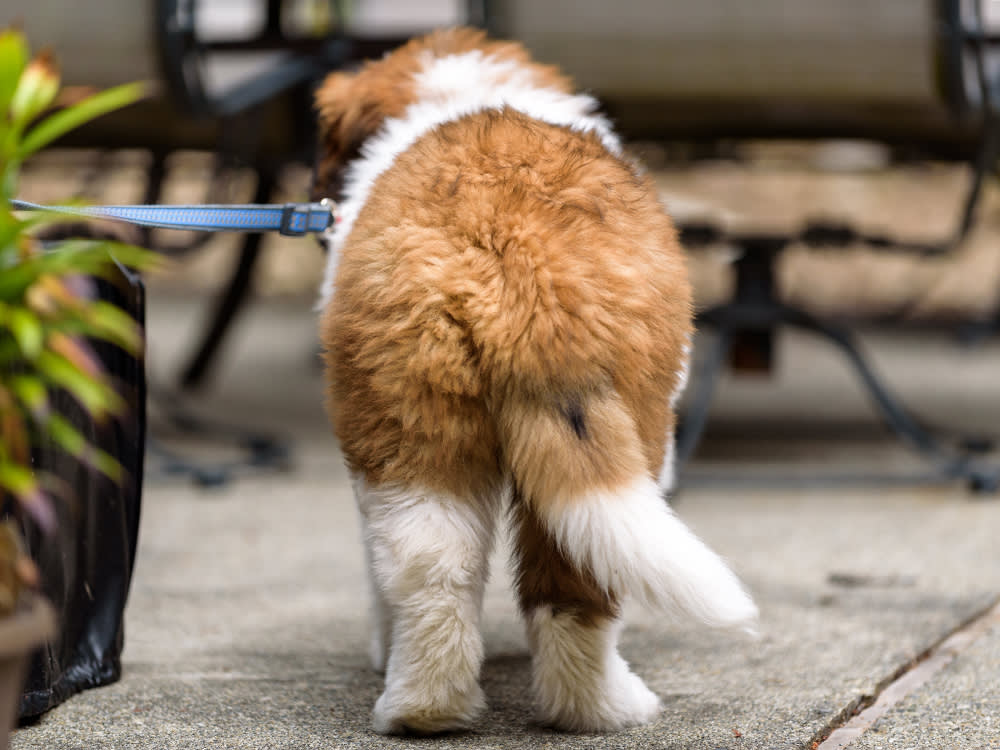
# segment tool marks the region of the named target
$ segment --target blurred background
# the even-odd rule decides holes
[[[698,334],[679,435],[677,512],[736,568],[762,606],[765,638],[741,645],[649,613],[623,633],[623,654],[665,702],[661,722],[624,740],[639,747],[814,747],[913,665],[935,662],[934,646],[997,603],[1000,382],[1000,0],[88,0],[2,0],[0,23],[23,27],[34,49],[54,52],[74,102],[93,90],[144,78],[154,95],[75,131],[25,164],[18,193],[28,201],[131,205],[308,201],[316,138],[311,92],[330,70],[349,70],[434,27],[469,23],[524,43],[538,60],[559,65],[598,100],[656,184],[678,227],[696,290]],[[113,747],[371,747],[368,719],[382,679],[366,667],[365,575],[349,479],[326,416],[314,310],[325,257],[313,238],[145,230],[110,224],[99,229],[167,255],[170,267],[127,285],[129,310],[146,320],[145,384],[131,359],[112,371],[148,409],[134,409],[116,442],[133,481],[119,491],[80,469],[76,483],[91,486],[59,541],[38,542],[46,594],[61,612],[62,642],[36,658],[21,716],[37,716],[81,688],[122,680],[102,690],[89,690],[14,735],[16,750],[80,747],[80,738]],[[915,692],[918,702],[883,716],[865,746],[954,747],[964,733],[995,747],[1000,641],[995,627],[945,675]],[[562,741],[527,722],[529,655],[499,559],[486,601],[486,692],[498,707],[475,732],[440,741],[488,746],[553,746]]]
[[[1000,3],[987,0],[778,0],[684,0],[351,0],[96,0],[83,4],[6,0],[0,23],[18,22],[36,47],[51,46],[69,84],[101,88],[141,78],[155,82],[155,97],[83,129],[29,163],[22,180],[23,198],[43,202],[78,197],[97,203],[278,202],[307,199],[315,136],[310,92],[326,71],[353,66],[433,27],[463,23],[523,42],[539,60],[559,64],[602,102],[634,154],[649,169],[683,232],[700,313],[699,367],[686,403],[690,481],[717,480],[731,469],[806,482],[840,467],[871,480],[899,469],[908,481],[957,479],[991,489],[996,472],[966,470],[967,459],[983,460],[999,415],[995,395],[1000,264],[998,197],[994,176],[1000,136]],[[153,231],[137,239],[176,258],[168,271],[149,279],[150,375],[170,398],[270,431],[278,427],[265,414],[316,412],[321,394],[310,313],[325,257],[313,240]],[[268,327],[253,316],[274,309],[303,329],[300,353],[286,352],[285,366],[307,372],[314,390],[295,394],[275,386],[233,401],[232,368],[265,367],[255,360],[282,345],[259,335]]]

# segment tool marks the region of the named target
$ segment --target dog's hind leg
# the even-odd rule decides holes
[[[440,732],[468,728],[486,705],[478,679],[484,652],[480,631],[480,611],[494,529],[497,498],[462,499],[437,492],[401,487],[373,487],[357,480],[356,487],[378,611],[381,607],[383,627],[390,621],[384,615],[391,613],[391,641],[387,650],[385,689],[374,709],[374,727],[379,732],[388,734]]]
[[[370,616],[371,634],[369,648],[369,654],[373,669],[377,672],[384,674],[390,651],[393,619],[391,607],[388,602],[379,580],[375,574],[373,542],[366,530],[364,541],[368,577],[370,601]]]
[[[659,700],[629,668],[616,649],[621,626],[618,595],[601,587],[589,576],[570,563],[527,504],[515,496],[513,508],[517,587],[532,657],[533,685],[538,719],[545,724],[566,731],[607,731],[648,722],[659,712]]]
[[[752,629],[758,610],[732,571],[674,515],[659,493],[631,411],[613,388],[544,399],[525,392],[506,398],[499,418],[505,458],[515,486],[513,509],[517,534],[518,586],[534,660],[534,685],[543,721],[571,730],[605,730],[645,722],[656,713],[657,701],[618,655],[619,601],[627,596],[667,613],[689,615],[708,625]]]

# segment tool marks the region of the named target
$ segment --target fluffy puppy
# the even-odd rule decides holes
[[[374,708],[374,727],[382,733],[430,733],[469,727],[485,706],[478,678],[484,653],[478,622],[497,517],[507,508],[513,529],[517,591],[532,653],[533,687],[540,720],[557,728],[578,731],[611,730],[651,720],[659,701],[616,652],[622,600],[630,594],[650,606],[723,627],[749,627],[757,616],[754,604],[725,564],[677,519],[662,497],[672,481],[674,403],[685,382],[692,328],[691,290],[674,230],[649,179],[622,156],[620,143],[590,97],[573,93],[570,82],[553,68],[534,63],[519,45],[488,40],[478,30],[458,29],[432,33],[351,74],[332,73],[316,93],[322,143],[314,193],[341,200],[341,220],[328,237],[329,265],[322,289],[321,333],[329,382],[329,411],[354,481],[366,548],[374,613],[372,660],[386,675],[385,689]]]

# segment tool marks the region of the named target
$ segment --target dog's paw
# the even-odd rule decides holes
[[[410,692],[387,687],[376,703],[373,714],[374,729],[381,734],[411,734],[424,735],[468,729],[487,706],[481,686],[477,684],[464,693],[453,692],[447,695],[433,696],[421,691]]]
[[[622,672],[616,679],[616,684],[610,685],[606,694],[607,708],[603,721],[603,729],[615,729],[648,723],[656,717],[660,710],[660,700],[645,684],[643,680],[629,670],[623,663]]]
[[[568,691],[557,700],[540,696],[540,719],[544,724],[563,731],[587,733],[614,731],[651,722],[660,711],[660,700],[638,676],[631,672],[621,659],[606,677],[602,684],[584,693],[573,695]]]

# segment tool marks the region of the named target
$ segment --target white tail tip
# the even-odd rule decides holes
[[[633,596],[646,606],[677,615],[687,615],[713,627],[740,629],[754,634],[759,612],[751,597],[724,561],[704,544],[669,508],[651,477],[642,477],[616,491],[597,491],[538,511],[564,553],[579,569],[589,571],[603,588]]]

